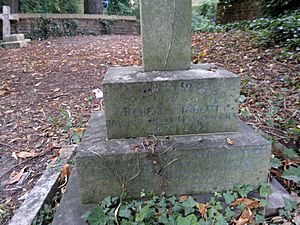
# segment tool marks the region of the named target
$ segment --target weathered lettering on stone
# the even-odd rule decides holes
[[[103,84],[104,91],[107,131],[108,138],[124,138],[153,135],[171,135],[223,132],[227,132],[236,131],[236,125],[239,91],[239,80],[238,76],[220,69],[214,72],[205,69],[205,66],[199,65],[189,70],[183,71],[145,72],[141,72],[139,68],[115,68],[109,70]]]

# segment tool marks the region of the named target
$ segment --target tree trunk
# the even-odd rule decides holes
[[[13,13],[18,13],[20,10],[20,5],[19,0],[5,0],[4,3],[6,5],[10,6],[10,12]]]
[[[87,14],[102,14],[103,12],[102,0],[84,0],[84,13]]]

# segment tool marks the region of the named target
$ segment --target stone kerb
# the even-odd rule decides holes
[[[108,139],[127,138],[154,135],[179,135],[205,133],[232,132],[237,130],[237,121],[238,104],[240,85],[240,81],[239,76],[210,64],[203,64],[201,65],[195,65],[189,70],[144,72],[141,67],[113,68],[109,69],[103,83],[107,132]]]

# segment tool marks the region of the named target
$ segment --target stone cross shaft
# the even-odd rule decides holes
[[[17,21],[19,20],[19,18],[17,14],[10,14],[10,7],[8,6],[3,6],[3,12],[4,13],[0,14],[0,19],[2,19],[3,25],[2,24],[3,28],[3,38],[10,35],[10,21],[14,20]]]
[[[143,63],[145,71],[152,71],[181,70],[189,69],[191,64],[191,13],[192,9],[191,4],[191,0],[162,0],[158,1],[148,0],[140,0],[141,10],[141,23],[142,33],[143,55]]]

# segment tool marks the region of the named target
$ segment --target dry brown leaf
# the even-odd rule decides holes
[[[67,180],[69,178],[70,174],[71,171],[70,166],[69,164],[65,164],[63,168],[62,169],[60,177],[61,180]]]
[[[204,203],[198,203],[197,201],[196,206],[200,214],[204,217],[204,218],[206,222],[208,218],[207,217],[207,212],[210,207],[211,209],[211,205],[208,203],[202,204]]]
[[[86,128],[74,128],[74,130],[76,133],[80,133],[86,130]]]
[[[251,210],[247,207],[243,210],[243,211],[238,220],[235,221],[236,225],[245,225],[250,219],[252,214]]]
[[[18,157],[23,159],[28,158],[33,158],[38,156],[39,154],[35,152],[31,151],[31,152],[22,151],[18,153],[15,154],[18,156]]]
[[[229,145],[233,145],[234,143],[234,141],[232,139],[228,138],[226,140]]]
[[[256,208],[260,207],[259,201],[246,198],[239,198],[237,199],[229,205],[234,206],[236,206],[240,204],[244,204],[246,207],[251,208]]]
[[[0,95],[1,97],[6,95],[10,93],[9,92],[5,90],[0,90]]]
[[[19,181],[23,175],[25,170],[28,166],[26,166],[22,168],[19,172],[15,171],[12,172],[9,178],[10,178],[10,182],[9,180],[8,184],[13,184]]]
[[[140,152],[141,150],[141,146],[136,144],[132,144],[134,145],[131,145],[131,151],[136,152]]]
[[[179,200],[184,201],[185,201],[190,197],[186,195],[183,195],[179,197]]]

